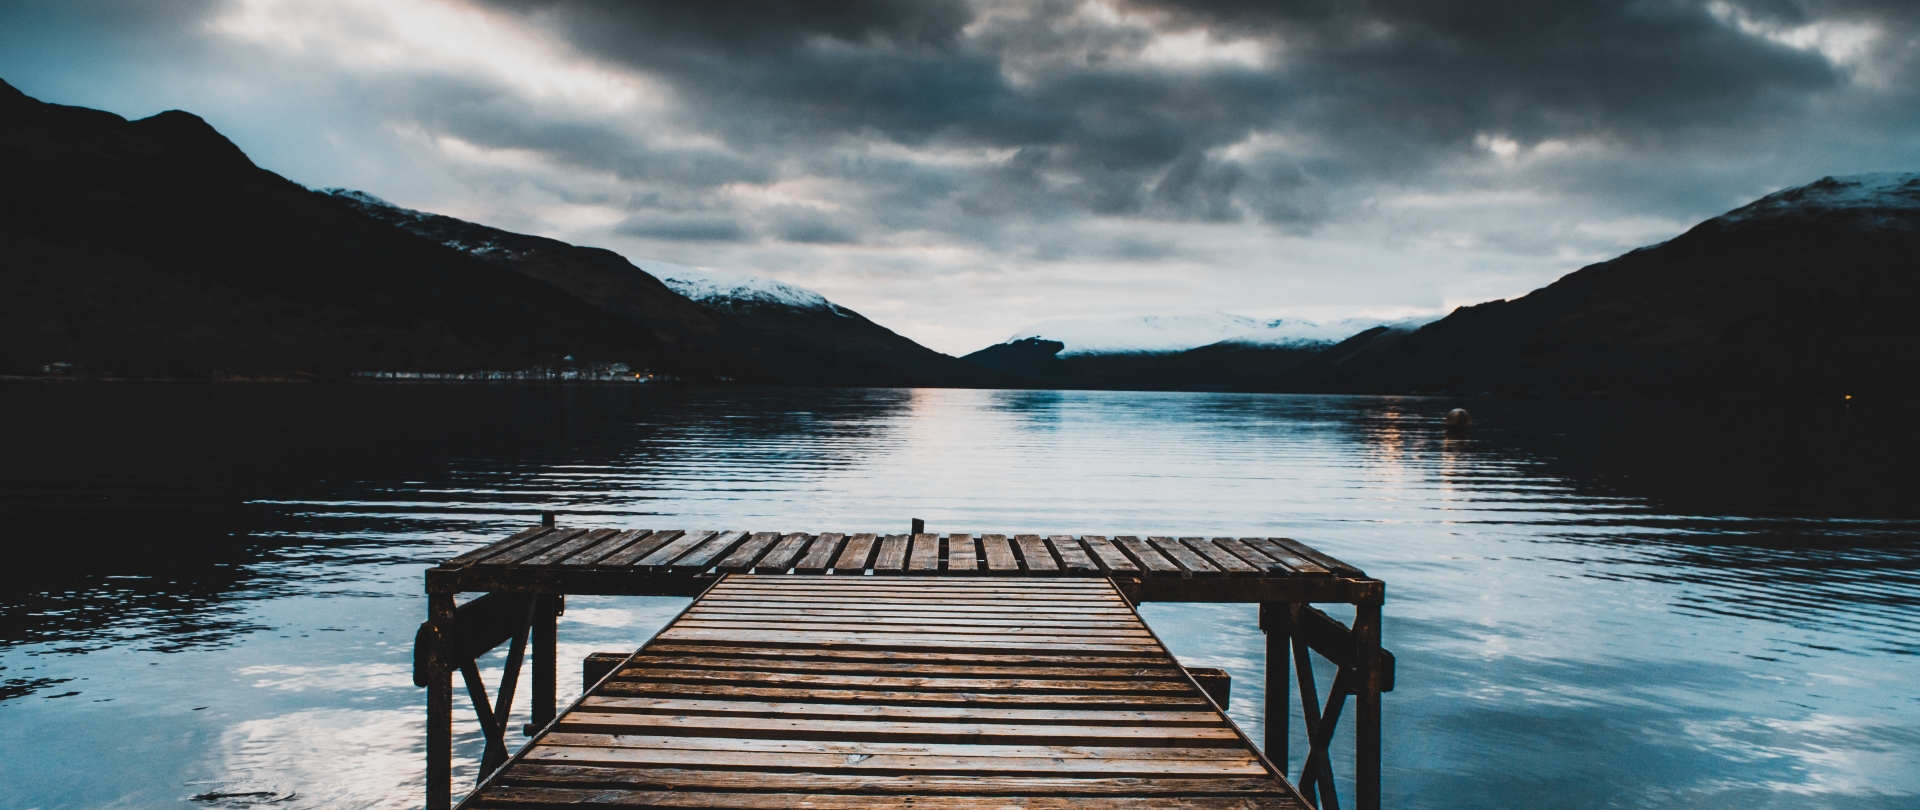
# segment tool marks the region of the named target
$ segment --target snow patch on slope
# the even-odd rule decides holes
[[[431,214],[399,206],[366,192],[347,188],[324,188],[320,192],[350,201],[363,208],[371,208],[382,209],[415,221],[419,221],[431,218]]]
[[[817,293],[800,287],[753,275],[705,270],[668,262],[641,259],[634,262],[641,268],[659,278],[671,289],[688,298],[704,304],[730,306],[775,305],[808,310],[821,310],[841,314],[840,308]]]
[[[1065,343],[1061,356],[1088,354],[1177,352],[1222,342],[1285,347],[1326,346],[1378,325],[1411,330],[1439,318],[1434,316],[1397,320],[1354,318],[1325,323],[1293,318],[1261,319],[1229,313],[1214,313],[1173,316],[1152,315],[1106,320],[1053,320],[1034,324],[1014,334],[1007,343],[1036,337]]]
[[[1920,213],[1920,174],[1887,172],[1824,178],[1811,184],[1777,192],[1722,216],[1720,220],[1729,223],[1755,219],[1842,210],[1865,210],[1888,209]]]
[[[448,239],[434,233],[425,224],[439,215],[399,206],[364,191],[342,188],[326,188],[320,192],[345,200],[370,216],[440,242],[447,247],[483,257],[504,254],[511,258],[511,252],[496,241],[489,239],[471,243],[458,239]],[[475,226],[469,230],[490,234],[499,232],[487,226]]]

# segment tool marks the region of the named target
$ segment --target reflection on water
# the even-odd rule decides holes
[[[421,702],[409,679],[411,630],[424,613],[419,574],[429,561],[524,525],[539,509],[560,509],[574,524],[898,531],[920,516],[933,530],[1296,535],[1388,581],[1387,642],[1400,659],[1400,689],[1386,698],[1386,792],[1392,807],[1911,807],[1920,796],[1920,497],[1920,430],[1895,406],[1747,400],[1451,400],[1079,392],[693,390],[526,386],[0,384],[0,508],[12,553],[0,576],[0,717],[14,734],[0,736],[0,779],[11,807],[412,806],[419,795]],[[1263,647],[1250,605],[1154,605],[1142,612],[1184,660],[1234,673],[1233,716],[1259,739]],[[636,646],[679,609],[682,600],[573,597],[562,623],[562,657]],[[1471,438],[1445,438],[1438,417],[1457,404],[1475,411]],[[463,774],[470,780],[479,729],[462,717]]]

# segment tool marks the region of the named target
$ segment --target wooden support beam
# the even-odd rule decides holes
[[[427,654],[432,646],[429,637],[436,639],[444,656],[451,666],[471,660],[504,643],[525,627],[531,598],[530,594],[489,593],[451,610],[446,617],[422,625],[416,635],[415,654],[415,685],[425,687]],[[451,605],[451,595],[447,595],[447,604]]]
[[[1357,810],[1379,810],[1381,803],[1380,789],[1381,729],[1381,692],[1391,688],[1389,658],[1381,654],[1381,608],[1378,604],[1357,606],[1353,630],[1354,646],[1359,674],[1356,686],[1355,721],[1356,741],[1355,764],[1355,801]]]
[[[449,595],[429,595],[429,613],[424,645],[416,644],[416,657],[421,645],[426,648],[423,686],[427,687],[426,770],[426,810],[448,810],[451,806],[452,698],[452,667],[437,629],[451,622],[455,609],[453,597]]]
[[[532,653],[533,661],[530,722],[522,732],[530,737],[554,719],[557,709],[557,619],[564,609],[564,595],[537,596],[532,631]]]
[[[1322,720],[1318,695],[1318,687],[1311,666],[1310,649],[1303,639],[1297,635],[1293,639],[1292,650],[1302,705],[1303,727],[1310,741],[1314,738]],[[1297,785],[1308,800],[1318,804],[1314,765],[1314,752],[1310,743]],[[1297,629],[1299,623],[1300,605],[1293,610]]]
[[[1284,771],[1288,768],[1291,703],[1291,683],[1289,654],[1293,623],[1291,606],[1283,603],[1262,603],[1259,612],[1260,625],[1266,636],[1266,675],[1264,717],[1265,738],[1262,746],[1269,758]]]
[[[1324,810],[1338,810],[1339,805],[1335,787],[1329,749],[1351,685],[1351,669],[1339,669],[1329,689],[1326,706],[1309,732],[1309,749],[1301,770],[1300,783],[1304,794]],[[1316,784],[1319,796],[1316,801]]]

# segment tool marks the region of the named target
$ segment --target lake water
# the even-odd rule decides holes
[[[0,383],[0,510],[8,551],[0,582],[0,805],[10,808],[210,806],[413,807],[421,800],[423,692],[410,685],[411,634],[425,612],[420,575],[431,562],[525,526],[547,508],[580,525],[901,532],[917,516],[933,531],[1296,536],[1386,580],[1385,643],[1399,658],[1398,690],[1384,697],[1386,804],[1398,808],[1913,808],[1920,798],[1920,428],[1900,403],[1644,398],[1469,400],[1091,392],[719,389],[512,385]],[[1141,612],[1186,662],[1232,672],[1234,718],[1259,740],[1263,649],[1252,606],[1147,604]],[[637,647],[685,600],[571,597],[561,624],[563,699],[577,691],[580,656]],[[471,784],[478,725],[457,706],[462,783]],[[1471,439],[1445,439],[1438,418],[1456,404],[1476,415]]]

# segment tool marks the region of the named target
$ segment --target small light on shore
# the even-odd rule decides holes
[[[1847,400],[1851,400],[1853,396],[1849,395],[1844,395],[1844,399]]]

